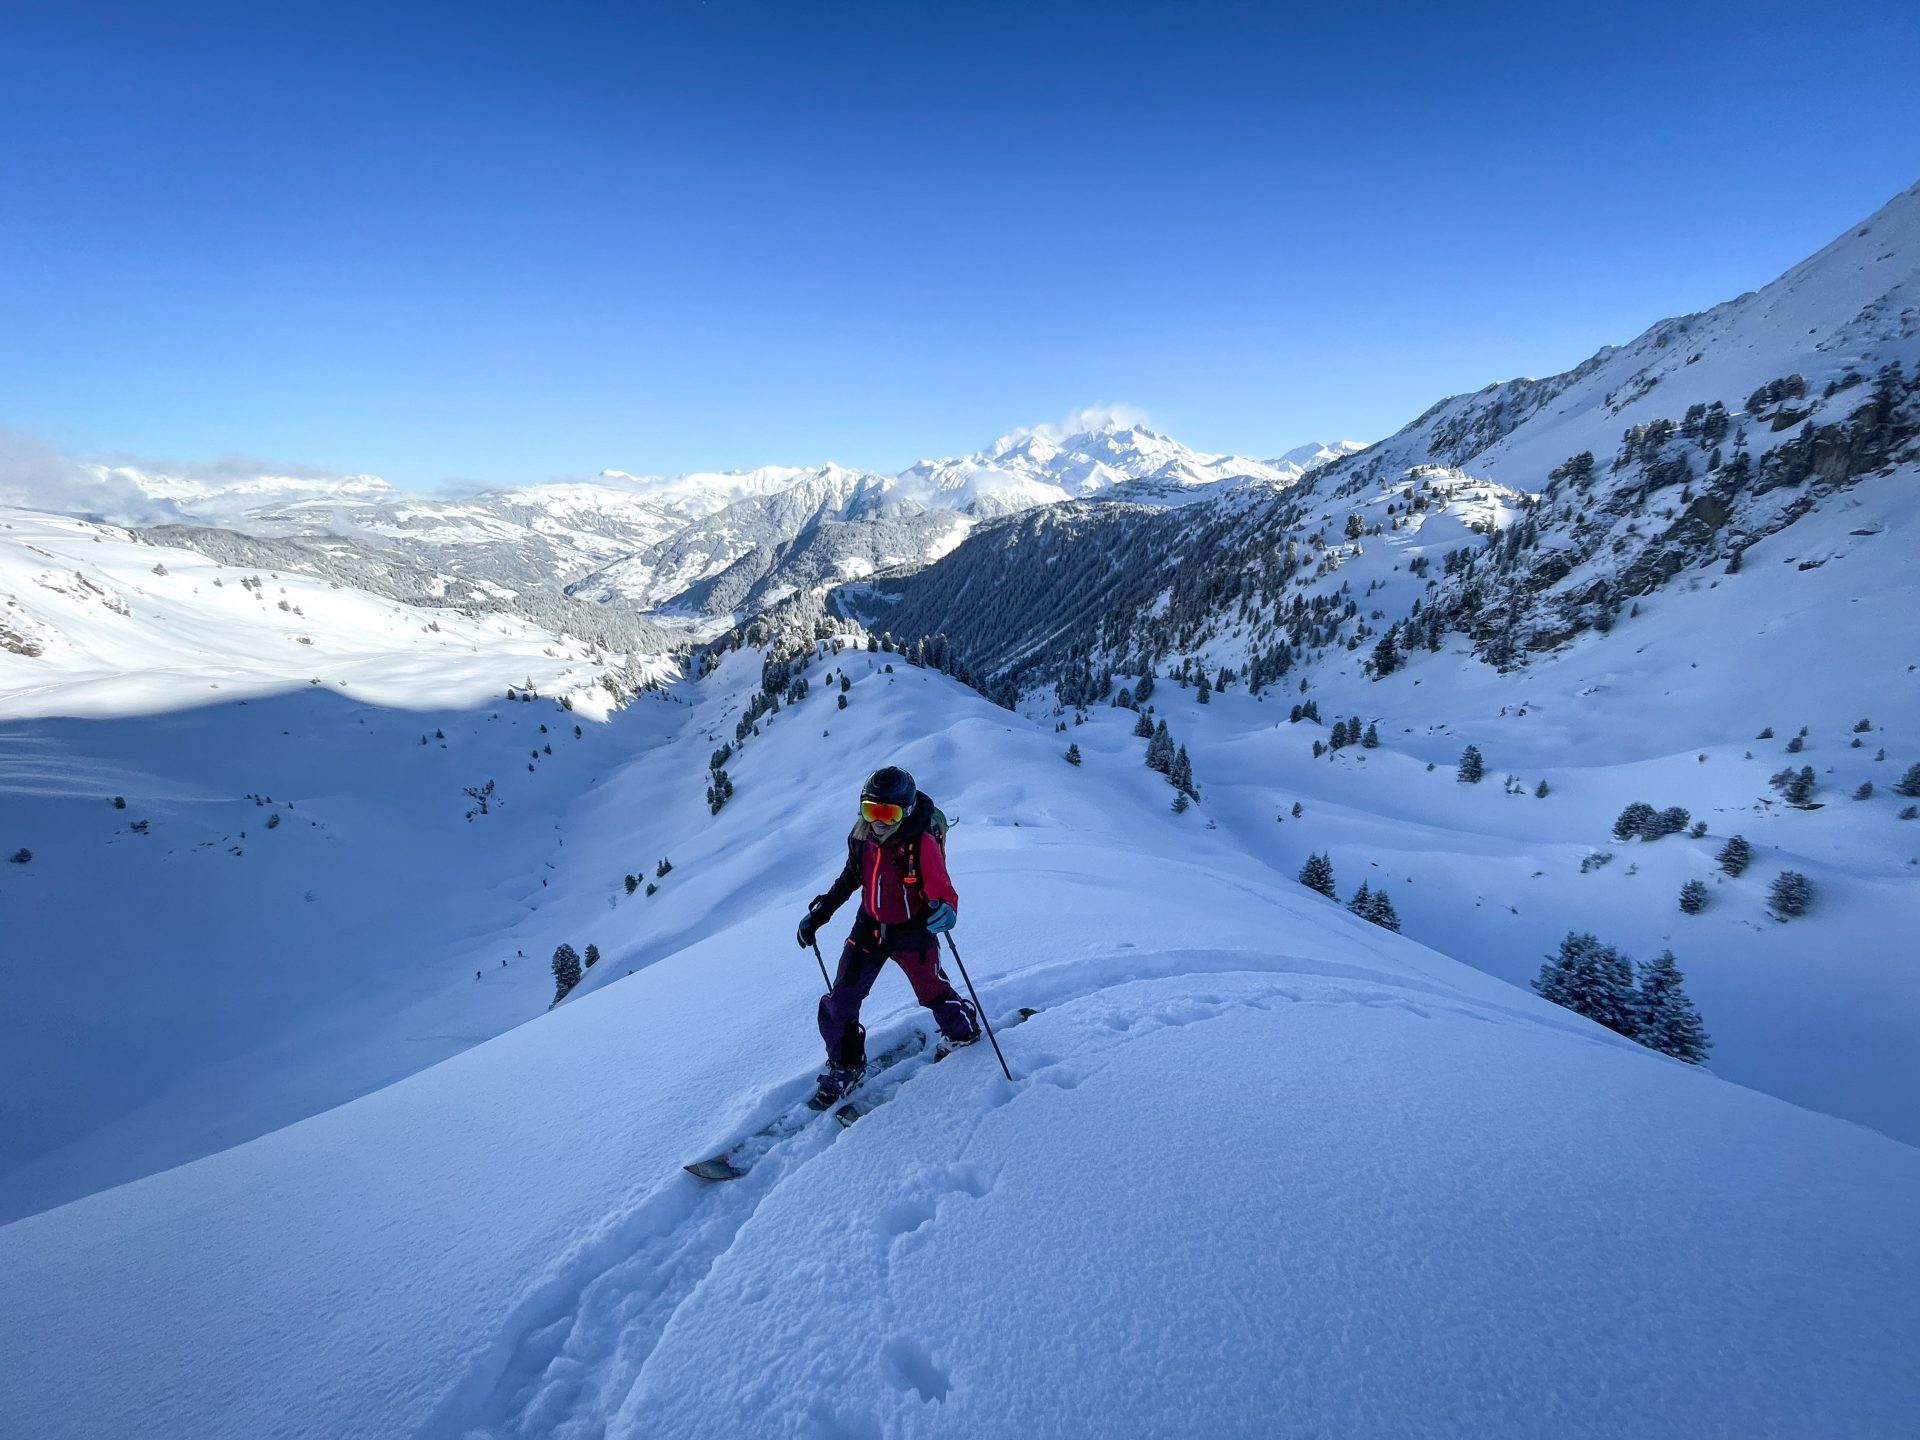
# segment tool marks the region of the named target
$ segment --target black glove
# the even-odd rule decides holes
[[[814,943],[817,930],[829,918],[817,899],[810,903],[806,916],[801,920],[797,928],[797,941],[800,948],[810,948]]]

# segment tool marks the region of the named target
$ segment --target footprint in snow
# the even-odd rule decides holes
[[[880,1351],[881,1372],[896,1389],[916,1393],[923,1403],[939,1403],[944,1401],[951,1389],[951,1379],[934,1360],[924,1343],[912,1336],[897,1335],[884,1342]]]

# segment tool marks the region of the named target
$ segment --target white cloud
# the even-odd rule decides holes
[[[80,516],[112,523],[135,525],[173,523],[187,518],[170,502],[152,498],[124,476],[90,470],[60,454],[41,437],[0,426],[0,504]]]
[[[1148,414],[1138,407],[1121,402],[1081,406],[1057,422],[1021,428],[1013,432],[1014,437],[1039,436],[1056,442],[1069,436],[1114,427],[1146,426],[1149,422]]]

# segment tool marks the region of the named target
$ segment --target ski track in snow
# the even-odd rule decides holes
[[[689,1301],[774,1190],[838,1140],[842,1130],[824,1115],[770,1148],[743,1178],[711,1183],[679,1172],[577,1243],[507,1317],[495,1344],[453,1389],[420,1434],[423,1440],[486,1437],[595,1437],[604,1435],[627,1397],[640,1391],[649,1359],[682,1305]],[[1397,1009],[1425,1019],[1440,1011],[1495,1024],[1542,1024],[1542,1016],[1510,1012],[1430,986],[1347,966],[1239,951],[1197,950],[1131,956],[1117,973],[1110,955],[1043,964],[1003,976],[981,998],[1005,1029],[1021,1004],[1053,1017],[1098,1005],[1093,1036],[1056,1055],[1042,1046],[1002,1041],[1017,1077],[1010,1086],[983,1045],[962,1062],[985,1067],[978,1115],[953,1146],[963,1154],[988,1114],[1038,1087],[1074,1088],[1100,1069],[1099,1056],[1154,1031],[1203,1023],[1241,1009],[1336,1005]],[[919,1175],[908,1196],[881,1215],[882,1227],[894,1241],[913,1235],[959,1197],[982,1198],[993,1185],[992,1167],[960,1162],[930,1166]],[[896,1387],[930,1403],[944,1399],[948,1382],[922,1342],[888,1322],[882,1367]],[[1208,993],[1161,998],[1136,1013],[1120,994],[1140,982],[1209,977],[1271,980],[1234,998]],[[881,1104],[890,1101],[932,1062],[931,1053],[905,1062],[881,1089]],[[869,1038],[874,1053],[897,1041],[907,1027],[895,1025]],[[778,1110],[788,1086],[766,1096],[754,1114]],[[1595,1045],[1614,1043],[1583,1026],[1563,1028]]]

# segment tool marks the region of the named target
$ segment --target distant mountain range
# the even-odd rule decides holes
[[[340,543],[404,561],[407,568],[520,593],[562,588],[575,599],[688,619],[737,616],[802,589],[934,560],[962,540],[974,523],[1068,500],[1110,496],[1165,507],[1234,485],[1285,486],[1314,466],[1362,448],[1355,442],[1302,446],[1273,461],[1204,453],[1140,426],[1111,423],[1063,435],[1048,426],[1013,432],[972,456],[923,461],[894,477],[829,465],[653,477],[608,470],[595,481],[512,488],[450,499],[407,493],[374,476],[180,475],[121,465],[90,467],[105,489],[140,496],[183,524],[160,538],[190,544],[193,527],[219,528],[259,540],[328,540],[330,555],[340,558]],[[280,562],[297,567],[298,554],[281,554]]]

